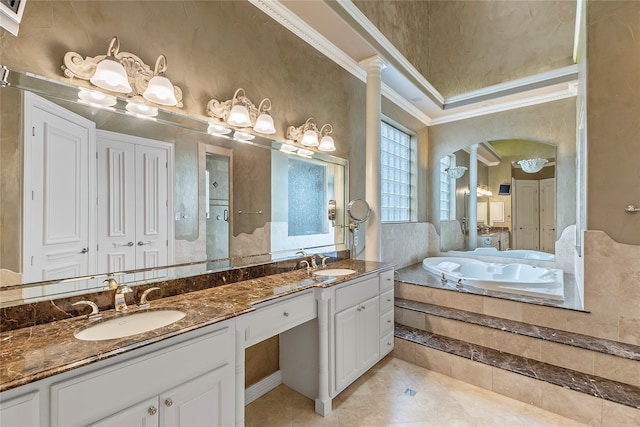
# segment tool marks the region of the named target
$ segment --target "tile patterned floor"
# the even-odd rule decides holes
[[[391,426],[418,427],[494,426],[499,427],[528,427],[559,426],[584,427],[581,423],[440,374],[388,356],[333,400],[333,410],[326,418],[315,414],[313,401],[282,385],[245,407],[245,427],[295,427],[299,426],[366,427]]]

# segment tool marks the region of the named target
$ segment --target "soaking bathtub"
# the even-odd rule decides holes
[[[424,259],[422,265],[424,269],[458,285],[464,287],[465,285],[477,288],[522,295],[539,297],[547,299],[564,300],[564,290],[563,271],[559,269],[540,267],[518,263],[491,263],[469,258],[453,257],[431,257]]]
[[[491,247],[476,248],[474,251],[449,251],[450,253],[472,255],[476,255],[496,257],[502,257],[534,260],[547,261],[555,261],[555,255],[553,254],[532,250],[513,250],[499,251],[497,248]]]

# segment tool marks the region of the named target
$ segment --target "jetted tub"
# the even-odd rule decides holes
[[[505,264],[484,262],[476,259],[456,257],[432,257],[424,259],[422,265],[424,269],[448,280],[463,286],[467,285],[478,288],[508,293],[558,300],[564,300],[563,271],[559,269],[539,267],[518,263],[509,263]]]
[[[555,261],[555,255],[553,254],[532,250],[525,250],[521,249],[517,250],[510,250],[500,251],[496,248],[492,247],[483,248],[477,248],[472,251],[448,251],[451,253],[459,254],[476,255],[498,257],[502,257],[524,259],[546,261]]]

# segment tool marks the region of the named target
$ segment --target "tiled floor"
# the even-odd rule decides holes
[[[361,426],[372,427],[376,426],[439,427],[460,426],[532,427],[545,426],[583,426],[583,424],[538,408],[388,356],[333,400],[333,412],[326,417],[315,414],[313,401],[282,385],[247,406],[245,412],[245,427],[316,426],[331,426],[338,427]]]

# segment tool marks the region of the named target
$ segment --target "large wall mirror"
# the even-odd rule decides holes
[[[441,252],[455,251],[481,255],[535,259],[549,261],[554,260],[556,242],[565,224],[564,217],[573,205],[564,197],[558,197],[557,184],[559,173],[557,169],[557,151],[555,145],[536,141],[519,139],[515,140],[496,140],[474,144],[476,167],[470,166],[471,146],[442,157],[439,161]],[[476,197],[470,197],[470,182],[474,172],[477,183]],[[471,241],[469,231],[473,227],[477,232],[476,241]]]
[[[3,291],[3,305],[103,289],[105,275],[112,274],[120,281],[137,284],[293,257],[297,251],[326,252],[347,249],[345,222],[348,172],[348,161],[316,151],[300,156],[287,151],[285,143],[228,129],[211,135],[207,120],[160,110],[153,117],[127,110],[126,101],[119,98],[116,105],[106,107],[84,102],[77,87],[27,74],[9,72],[9,86],[0,89],[2,155],[0,225],[0,289],[13,289],[12,296]],[[330,221],[327,212],[329,201],[335,201],[338,220]]]

